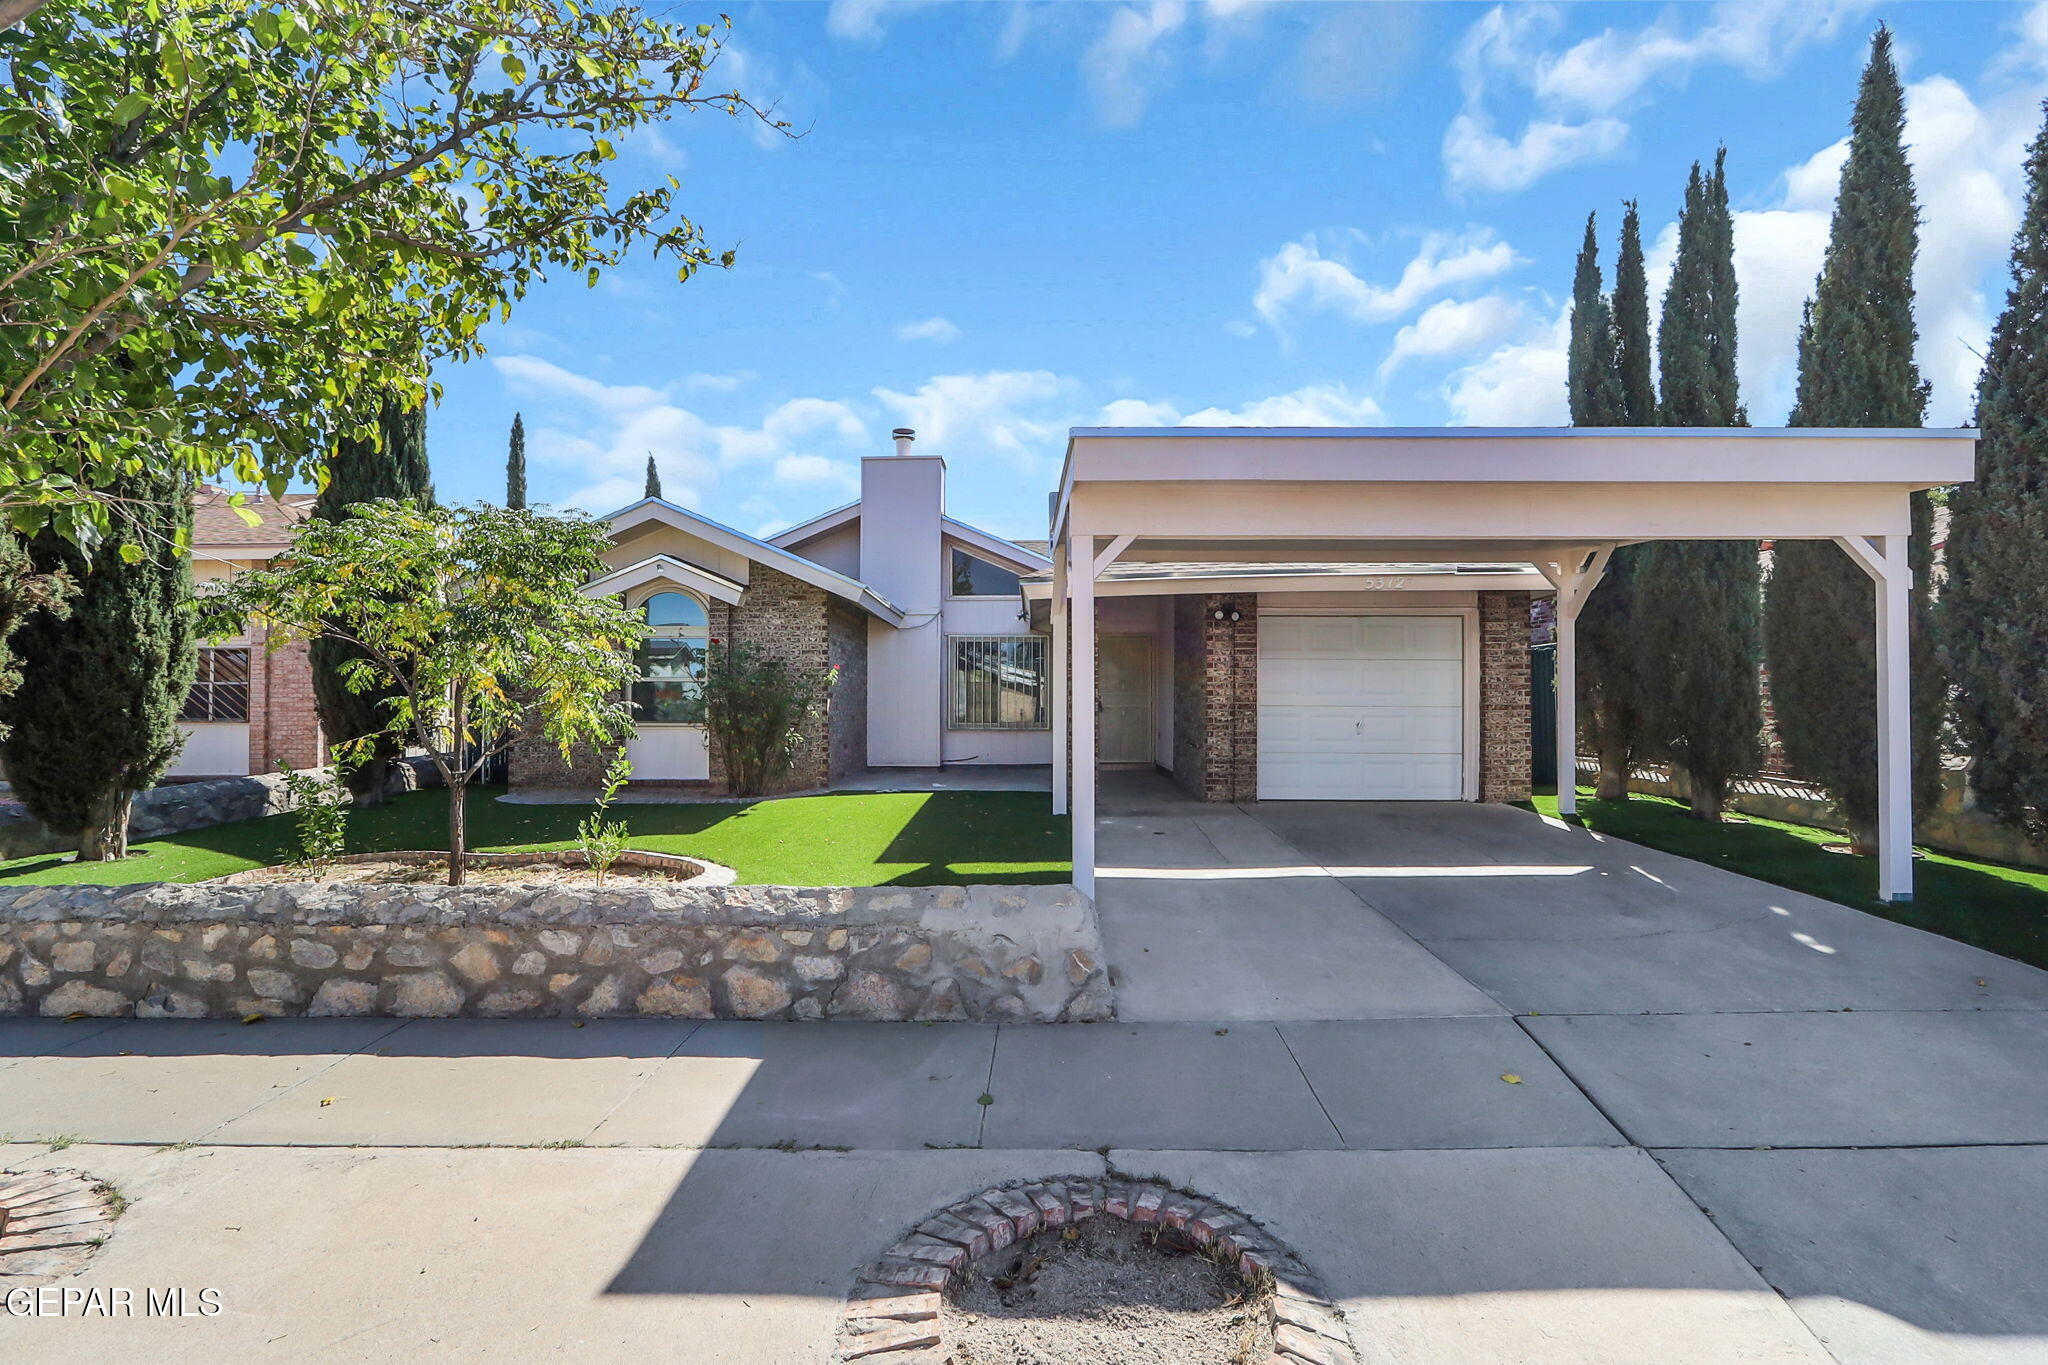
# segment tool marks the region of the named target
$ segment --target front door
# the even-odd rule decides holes
[[[1102,636],[1099,645],[1098,714],[1098,761],[1104,764],[1151,764],[1154,760],[1154,640],[1148,636]]]

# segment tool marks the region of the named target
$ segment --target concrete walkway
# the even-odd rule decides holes
[[[0,1168],[80,1167],[113,1182],[132,1203],[80,1284],[220,1290],[218,1317],[0,1319],[0,1360],[520,1360],[822,1362],[851,1270],[932,1209],[1010,1177],[1115,1171],[1179,1181],[1252,1212],[1324,1275],[1367,1362],[2048,1361],[2048,1085],[2048,975],[1883,921],[1509,810],[1455,806],[1193,806],[1149,784],[1123,783],[1102,826],[1104,931],[1127,1019],[1115,1025],[1042,1027],[567,1021],[0,1022]]]

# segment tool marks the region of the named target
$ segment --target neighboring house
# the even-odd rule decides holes
[[[712,642],[747,641],[780,658],[838,670],[828,705],[811,723],[786,790],[815,789],[872,766],[934,767],[947,763],[1050,763],[1049,662],[1046,636],[1028,627],[1019,579],[1049,567],[1046,557],[945,515],[944,460],[910,454],[914,433],[898,431],[896,454],[863,460],[861,499],[763,541],[661,499],[643,499],[610,515],[609,570],[585,590],[619,596],[650,625],[632,694],[637,729],[628,746],[635,782],[691,785],[713,793],[727,790],[723,758],[704,727],[699,688]],[[578,750],[565,761],[558,749],[536,738],[519,745],[511,765],[511,784],[526,788],[591,787],[605,766],[601,754]]]
[[[270,651],[262,625],[250,625],[239,636],[200,645],[196,680],[179,717],[187,744],[166,777],[181,780],[273,772],[285,764],[300,768],[318,767],[324,760],[307,645],[302,640]],[[195,497],[192,557],[195,582],[200,586],[264,564],[286,549],[293,530],[311,514],[312,495],[289,495],[280,500],[251,494],[243,506],[260,520],[253,527],[228,504],[229,491],[208,486]]]

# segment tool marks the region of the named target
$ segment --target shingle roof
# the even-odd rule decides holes
[[[207,485],[195,495],[193,543],[197,546],[272,545],[288,539],[295,527],[309,517],[315,495],[288,493],[282,500],[260,494],[249,494],[242,506],[260,519],[260,525],[250,526],[228,502],[231,490]]]

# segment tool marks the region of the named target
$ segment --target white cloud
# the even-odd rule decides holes
[[[1409,359],[1465,355],[1495,343],[1523,327],[1528,319],[1522,303],[1495,293],[1464,301],[1444,299],[1428,307],[1410,324],[1400,329],[1378,374],[1383,381]]]
[[[877,386],[872,395],[916,432],[928,448],[952,454],[997,453],[1029,468],[1037,468],[1041,455],[1055,453],[1070,416],[1079,404],[1077,383],[1044,370],[938,375],[909,394]]]
[[[1171,402],[1121,398],[1103,407],[1098,421],[1105,426],[1366,426],[1383,424],[1384,412],[1371,396],[1354,392],[1342,383],[1306,386],[1294,391],[1253,400],[1231,410],[1213,406],[1184,414]]]
[[[902,12],[922,7],[930,0],[832,0],[826,19],[827,32],[836,38],[867,42],[877,42],[885,36],[881,18],[888,11]]]
[[[720,392],[729,392],[752,380],[756,375],[751,370],[719,373],[696,373],[685,377],[684,384],[688,389]]]
[[[1515,192],[1564,167],[1614,156],[1626,145],[1630,126],[1617,115],[1642,103],[1648,90],[1676,88],[1693,68],[1709,62],[1735,66],[1754,79],[1770,76],[1804,46],[1836,37],[1846,18],[1869,7],[1860,0],[1838,0],[1834,3],[1737,3],[1677,10],[1688,17],[1706,13],[1706,22],[1686,32],[1667,15],[1636,31],[1608,29],[1557,52],[1544,47],[1560,26],[1557,10],[1548,6],[1496,7],[1472,25],[1455,56],[1464,95],[1463,107],[1446,128],[1441,151],[1450,188]],[[1536,107],[1518,134],[1500,134],[1487,108],[1494,85],[1502,82],[1527,89]]]
[[[1480,426],[1537,426],[1566,424],[1569,418],[1566,388],[1566,355],[1569,337],[1568,307],[1534,336],[1499,348],[1483,359],[1452,374],[1444,390],[1454,424]]]
[[[1082,58],[1083,72],[1100,120],[1112,126],[1132,126],[1144,116],[1154,85],[1168,75],[1170,59],[1159,47],[1163,40],[1183,27],[1187,7],[1176,0],[1151,0],[1150,4],[1117,6],[1106,27]]]
[[[797,398],[770,407],[755,426],[716,424],[673,402],[666,391],[642,385],[611,385],[531,356],[501,356],[492,362],[516,395],[563,401],[529,437],[535,462],[581,482],[561,501],[599,512],[638,498],[646,460],[651,453],[662,473],[665,495],[672,501],[697,506],[726,472],[746,468],[753,479],[811,487],[846,483],[850,459],[870,443],[865,423],[849,403],[814,397]]]
[[[895,335],[899,341],[930,341],[940,344],[949,344],[959,339],[963,333],[958,326],[942,316],[933,316],[926,319],[906,321],[897,325]]]
[[[1379,286],[1362,279],[1344,261],[1324,254],[1314,234],[1284,245],[1275,255],[1261,262],[1253,306],[1270,325],[1280,330],[1284,316],[1293,311],[1333,311],[1365,323],[1386,322],[1403,315],[1434,294],[1454,286],[1496,277],[1516,265],[1519,259],[1507,243],[1494,240],[1490,232],[1479,230],[1460,234],[1430,233],[1392,286]]]
[[[1616,119],[1603,118],[1575,124],[1554,120],[1533,120],[1512,140],[1497,133],[1488,117],[1481,111],[1469,110],[1453,118],[1443,137],[1443,158],[1452,188],[1474,188],[1492,192],[1522,191],[1555,170],[1584,161],[1603,159],[1617,152],[1626,141],[1629,127]]]

